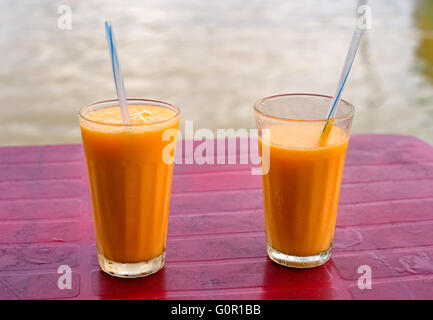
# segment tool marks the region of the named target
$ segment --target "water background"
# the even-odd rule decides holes
[[[276,0],[196,0],[102,1],[2,0],[0,4],[0,101],[1,112],[0,145],[80,143],[77,112],[83,106],[96,101],[116,98],[103,25],[105,19],[113,23],[128,96],[132,98],[152,98],[176,104],[182,111],[182,120],[194,120],[194,128],[254,128],[252,105],[258,98],[281,93],[300,92],[333,94],[351,37],[355,15],[356,0],[308,0],[298,1]],[[372,28],[364,38],[343,96],[356,106],[353,133],[397,133],[417,136],[433,145],[433,0],[369,0],[373,15]],[[58,7],[62,4],[70,5],[72,12],[72,30],[62,30],[57,27]]]

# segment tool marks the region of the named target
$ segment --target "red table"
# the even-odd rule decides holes
[[[311,270],[297,270],[280,267],[266,257],[262,206],[261,177],[250,175],[250,165],[176,165],[172,193],[166,268],[151,277],[139,279],[118,279],[105,275],[98,267],[95,252],[93,225],[84,157],[81,145],[67,145],[0,148],[0,299],[34,299],[57,298],[90,299],[128,298],[151,299],[424,299],[433,299],[433,148],[420,140],[411,137],[396,135],[355,135],[351,138],[343,179],[333,257],[326,265]],[[372,289],[358,289],[357,282],[360,276],[358,267],[367,264],[372,270]],[[60,265],[69,265],[72,270],[71,289],[59,289],[57,281],[62,274],[57,273]]]

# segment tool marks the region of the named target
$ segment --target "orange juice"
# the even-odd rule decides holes
[[[291,256],[306,257],[320,254],[331,247],[335,226],[340,188],[346,151],[348,143],[348,134],[343,130],[335,126],[329,125],[326,132],[326,139],[321,139],[324,124],[304,123],[297,124],[279,124],[270,126],[270,141],[264,142],[259,137],[259,150],[266,144],[269,149],[270,155],[269,160],[264,159],[261,161],[269,161],[269,172],[263,176],[264,207],[267,245],[280,253]]]
[[[88,170],[96,233],[98,256],[102,269],[106,271],[119,276],[135,276],[148,274],[157,271],[145,264],[154,259],[160,259],[159,268],[163,266],[166,245],[168,216],[173,167],[173,163],[166,163],[163,158],[163,152],[168,143],[175,144],[176,136],[172,142],[163,142],[163,132],[168,129],[177,130],[179,123],[178,112],[174,109],[159,105],[129,104],[129,111],[132,125],[123,125],[119,106],[108,107],[89,112],[81,118],[81,129]],[[122,270],[128,264],[136,264],[134,270],[130,269]],[[140,263],[152,272],[140,270]]]

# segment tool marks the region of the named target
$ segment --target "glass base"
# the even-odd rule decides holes
[[[325,263],[330,259],[332,250],[332,243],[328,250],[326,250],[317,255],[301,257],[297,256],[288,255],[280,252],[272,248],[271,246],[267,245],[267,253],[270,259],[279,264],[287,267],[298,268],[310,268],[319,266]]]
[[[104,272],[113,276],[124,278],[135,278],[148,276],[160,270],[164,266],[165,260],[165,249],[161,255],[148,261],[141,262],[135,263],[123,263],[112,261],[106,258],[102,255],[98,253],[98,261],[101,268]]]

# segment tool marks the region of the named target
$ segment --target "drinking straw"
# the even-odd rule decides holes
[[[355,57],[360,44],[361,39],[363,34],[363,30],[357,27],[353,33],[352,39],[350,45],[341,74],[335,94],[331,102],[327,117],[327,120],[319,140],[319,145],[325,145],[327,139],[330,133],[334,119],[338,109],[341,96],[343,90],[352,66]]]
[[[351,42],[345,61],[338,85],[334,96],[331,102],[330,108],[328,112],[327,120],[334,117],[338,109],[340,98],[352,66],[355,57],[360,44],[360,41],[364,31],[357,27],[353,33]]]
[[[125,88],[122,74],[119,61],[115,44],[114,35],[112,29],[111,22],[106,20],[105,24],[105,28],[107,39],[108,46],[110,54],[112,65],[114,80],[118,99],[121,110],[122,119],[124,124],[131,124],[128,107]]]

